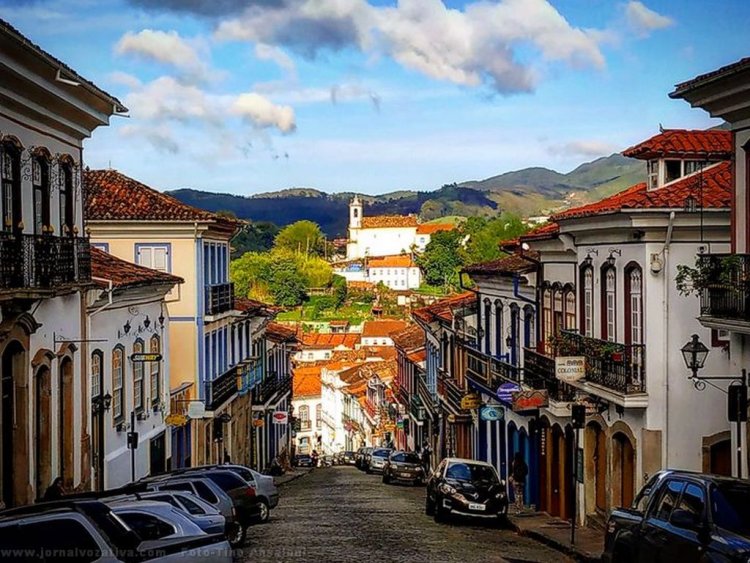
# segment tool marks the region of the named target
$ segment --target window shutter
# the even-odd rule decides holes
[[[153,249],[150,247],[140,247],[138,251],[138,263],[142,266],[151,268],[153,260]]]
[[[153,247],[153,269],[163,272],[167,271],[167,247]]]

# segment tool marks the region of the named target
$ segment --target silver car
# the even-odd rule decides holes
[[[149,500],[169,503],[174,507],[184,511],[187,516],[207,534],[225,534],[226,520],[220,512],[208,503],[191,493],[178,491],[153,491],[155,492],[138,493],[134,495],[134,499],[141,500]]]
[[[368,474],[375,473],[383,473],[384,466],[390,455],[393,450],[389,448],[375,448],[372,452],[369,465],[366,471]]]

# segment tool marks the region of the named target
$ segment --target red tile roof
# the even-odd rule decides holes
[[[111,280],[114,287],[119,288],[144,286],[154,284],[166,284],[171,285],[184,283],[183,278],[148,268],[123,260],[95,247],[91,247],[91,263],[92,275],[102,279],[94,280],[97,285],[107,287],[108,283],[102,280]]]
[[[403,255],[393,255],[368,259],[368,268],[406,268],[417,267],[410,254],[405,254]]]
[[[408,215],[406,216],[381,216],[363,217],[361,224],[363,229],[372,228],[400,228],[417,227],[418,224],[416,216],[412,215]]]
[[[293,398],[310,397],[321,396],[321,374],[322,368],[317,366],[306,366],[292,369],[292,379],[293,389],[292,394]]]
[[[458,309],[469,307],[476,305],[476,295],[470,292],[464,293],[442,299],[428,306],[417,309],[413,312],[413,316],[423,321],[428,323],[440,320],[444,321],[451,322],[453,318],[454,311]]]
[[[645,141],[623,151],[624,156],[646,160],[661,157],[715,159],[729,160],[732,156],[733,152],[732,135],[730,131],[714,129],[710,130],[665,130]]]
[[[741,72],[750,68],[750,57],[747,57],[733,63],[720,68],[698,76],[694,78],[676,85],[675,90],[668,95],[673,98],[678,98],[688,90],[705,85],[726,75],[737,73]]]
[[[457,227],[453,224],[449,223],[431,223],[427,224],[422,224],[418,225],[417,230],[417,234],[425,235],[426,234],[430,235],[440,231],[450,231],[455,229]]]
[[[170,196],[128,177],[116,170],[108,169],[106,170],[85,170],[84,175],[84,198],[85,218],[90,221],[114,221],[205,222],[217,224],[218,226],[235,230],[238,224],[237,222],[185,204]]]
[[[235,310],[244,312],[250,314],[258,314],[262,316],[266,316],[273,317],[281,310],[277,307],[252,299],[240,297],[235,297],[233,310]]]
[[[360,343],[360,335],[353,333],[323,333],[313,332],[302,335],[303,348],[330,349],[342,347],[352,350]]]
[[[329,326],[332,327],[346,327],[349,325],[349,321],[345,320],[333,320],[329,322]]]
[[[520,237],[519,238],[519,244],[523,241],[546,240],[546,239],[555,238],[559,233],[559,225],[554,222],[549,222],[533,229]]]
[[[469,274],[517,274],[529,272],[534,270],[536,266],[533,260],[539,260],[539,253],[534,251],[527,251],[523,253],[515,253],[499,259],[482,263],[475,264],[465,267],[463,271]]]
[[[407,328],[392,335],[392,339],[396,347],[408,352],[425,346],[425,336],[424,331],[418,324],[410,324]]]
[[[362,337],[390,337],[391,334],[402,330],[407,326],[406,322],[401,320],[387,319],[382,320],[366,321],[363,323]]]
[[[426,351],[427,350],[423,349],[418,351],[407,354],[407,360],[413,363],[421,363],[426,361]]]
[[[731,162],[721,162],[705,169],[701,175],[692,175],[655,190],[647,190],[645,183],[641,183],[600,201],[564,211],[552,217],[556,221],[573,218],[616,213],[629,209],[683,209],[688,197],[694,197],[700,206],[701,191],[703,209],[730,209],[733,186]],[[701,189],[701,178],[703,183]]]
[[[288,342],[297,342],[295,330],[277,322],[269,322],[266,328],[265,335],[267,339],[277,343]]]

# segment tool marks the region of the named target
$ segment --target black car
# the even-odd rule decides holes
[[[397,451],[393,451],[383,467],[383,483],[388,484],[392,482],[408,482],[414,485],[424,484],[425,475],[420,456],[413,452]]]
[[[427,486],[425,513],[434,516],[435,522],[442,522],[452,515],[466,516],[503,521],[507,515],[508,501],[504,481],[500,480],[494,467],[486,462],[456,458],[446,458],[438,466],[428,481]]]
[[[668,471],[656,473],[637,495],[631,507],[614,509],[608,519],[602,562],[609,563],[675,561],[682,563],[726,562],[747,563],[750,559],[750,481],[684,471]]]
[[[355,464],[361,471],[366,471],[369,463],[369,457],[372,452],[374,448],[370,447],[361,448],[357,455],[359,457],[355,460]]]
[[[294,457],[294,465],[297,467],[313,467],[313,460],[311,456],[307,454],[301,454]]]

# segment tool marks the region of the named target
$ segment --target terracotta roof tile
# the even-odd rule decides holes
[[[600,201],[564,211],[552,217],[557,221],[573,218],[616,213],[628,209],[684,209],[687,198],[692,196],[700,204],[701,191],[703,208],[714,209],[728,209],[731,204],[733,186],[731,162],[721,162],[705,169],[701,175],[693,175],[674,182],[661,188],[649,191],[645,183],[641,183]],[[701,178],[703,183],[701,189]]]
[[[430,223],[428,224],[422,224],[418,225],[417,230],[417,234],[421,234],[424,235],[428,234],[430,235],[440,231],[450,231],[455,229],[457,227],[453,224],[449,223]]]
[[[407,324],[405,321],[392,319],[382,319],[384,320],[365,321],[363,324],[362,337],[388,337],[393,333],[404,329]]]
[[[403,330],[393,334],[392,339],[396,347],[400,349],[409,352],[425,346],[425,336],[424,331],[418,324],[411,324]]]
[[[312,332],[303,335],[302,340],[304,348],[312,348],[323,349],[344,347],[353,350],[360,341],[360,335],[353,333],[324,333]]]
[[[470,292],[464,293],[442,299],[428,306],[417,309],[412,313],[414,317],[428,323],[440,320],[451,321],[455,310],[463,308],[476,306],[476,295]]]
[[[410,254],[405,254],[403,255],[393,255],[368,259],[368,268],[406,268],[417,267]]]
[[[714,129],[710,130],[678,130],[665,130],[645,141],[622,151],[624,156],[646,160],[661,157],[690,158],[694,157],[728,160],[733,155],[733,146],[732,135],[730,131]]]
[[[126,176],[118,171],[110,169],[106,170],[85,170],[84,175],[84,196],[85,216],[88,221],[194,221],[214,223],[234,230],[238,223],[183,203],[172,197]]]
[[[297,342],[295,330],[277,322],[269,322],[266,328],[265,334],[266,338],[274,342],[280,343],[283,342]]]
[[[321,396],[321,374],[322,368],[315,366],[312,367],[306,366],[304,367],[295,368],[292,370],[293,384],[293,398]]]
[[[410,353],[406,356],[407,360],[413,363],[418,364],[426,361],[426,348],[418,351]]]
[[[91,263],[92,275],[100,279],[94,282],[105,288],[108,284],[101,279],[111,280],[116,288],[144,286],[154,284],[177,284],[184,283],[183,279],[168,273],[148,268],[123,260],[95,247],[91,247]]]
[[[250,314],[258,314],[262,316],[274,317],[280,310],[279,308],[253,299],[240,297],[235,297],[234,304],[234,310],[241,311]]]
[[[395,216],[381,216],[363,217],[361,223],[362,229],[375,228],[400,228],[417,227],[418,224],[416,216],[412,215],[402,216],[397,215]]]
[[[529,272],[534,270],[536,266],[532,260],[539,260],[539,253],[534,251],[526,251],[524,254],[516,253],[510,255],[496,260],[472,265],[465,267],[463,271],[470,274],[517,274]]]
[[[333,320],[329,322],[329,326],[332,327],[346,327],[350,325],[349,321],[345,320]]]
[[[391,346],[365,346],[361,348],[365,353],[365,358],[369,360],[375,358],[383,360],[388,360],[393,359],[397,357],[397,352],[395,348]]]

